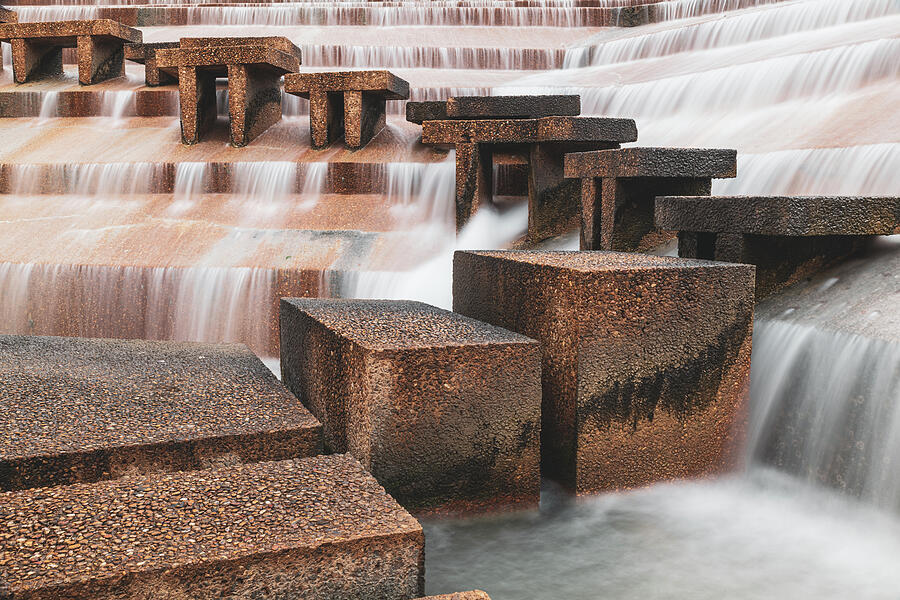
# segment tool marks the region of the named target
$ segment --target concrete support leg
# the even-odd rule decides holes
[[[279,83],[280,75],[271,71],[249,67],[245,65],[228,65],[229,113],[232,146],[243,147],[282,118],[281,91]]]
[[[657,229],[654,222],[655,197],[665,195],[681,195],[696,196],[709,195],[711,188],[711,178],[631,178],[625,179],[603,178],[600,189],[601,219],[599,247],[593,249],[624,251],[641,251],[648,250],[663,243],[672,238],[672,234]]]
[[[491,202],[493,185],[493,168],[492,151],[487,145],[476,143],[459,143],[455,145],[456,151],[456,222],[457,230],[461,229],[480,206]]]
[[[59,76],[63,75],[62,48],[58,46],[30,42],[24,39],[11,39],[13,70],[16,83],[23,83],[46,77]]]
[[[601,213],[602,205],[599,201],[601,196],[600,180],[596,178],[583,178],[581,182],[581,212],[580,251],[593,250],[600,248]]]
[[[155,57],[146,59],[145,65],[145,82],[147,86],[153,87],[170,84],[176,82],[176,78],[170,74],[159,69]]]
[[[340,138],[344,133],[344,117],[343,94],[315,90],[310,92],[309,101],[311,141],[313,148],[321,149],[326,147],[332,142]]]
[[[182,142],[188,145],[197,143],[205,132],[212,126],[216,119],[217,109],[215,90],[215,75],[203,72],[193,67],[179,67],[179,92],[181,116]]]
[[[563,160],[566,149],[553,144],[532,144],[529,149],[529,157],[528,200],[529,204],[528,227],[528,239],[532,242],[537,242],[562,233],[577,227],[580,217],[581,187],[580,180],[564,178]]]
[[[83,85],[89,85],[113,78],[124,76],[124,47],[121,41],[106,40],[87,36],[77,36],[77,50],[79,81]]]
[[[355,149],[364,147],[367,143],[385,127],[385,114],[386,102],[383,96],[360,91],[345,91],[344,96],[344,112],[345,142],[348,147]]]

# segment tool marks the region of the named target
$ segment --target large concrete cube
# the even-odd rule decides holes
[[[544,473],[579,493],[633,487],[667,479],[708,475],[729,466],[743,426],[749,379],[754,275],[752,266],[613,252],[551,252],[499,251],[495,252],[457,252],[454,262],[454,311],[540,339],[543,353],[542,464]]]
[[[537,503],[539,496],[540,424],[540,351],[537,342],[517,334],[415,301],[283,299],[281,315],[281,363],[284,382],[323,423],[326,445],[333,451],[353,454],[402,505],[421,511],[475,510],[496,504]]]

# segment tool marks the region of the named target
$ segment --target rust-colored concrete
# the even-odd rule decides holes
[[[421,600],[491,600],[488,594],[479,590],[473,590],[475,591],[462,592],[425,597]]]
[[[350,453],[358,458],[402,505],[421,512],[473,511],[501,505],[538,503],[540,482],[540,352],[536,342],[514,333],[414,301],[283,299],[281,315],[281,361],[283,381],[323,423],[326,445],[333,451]]]
[[[119,600],[125,598],[217,598],[236,600],[288,598],[304,600],[408,600],[424,593],[424,536],[420,524],[404,510],[350,456],[329,456],[228,467],[220,469],[126,477],[113,481],[0,493],[0,593],[11,600]]]
[[[385,127],[385,100],[400,100],[409,98],[409,83],[388,71],[356,71],[309,73],[296,73],[285,77],[285,92],[309,99],[309,104],[311,143],[314,148],[324,148],[343,136],[347,147],[354,149],[362,148]]]
[[[628,253],[499,251],[495,252],[457,252],[454,261],[454,311],[539,339],[543,350],[542,465],[543,475],[556,479],[579,494],[640,486],[663,480],[710,475],[728,468],[735,461],[744,425],[749,378],[753,300],[753,267]]]
[[[556,116],[531,119],[496,119],[423,121],[422,143],[444,146],[451,145],[456,148],[456,193],[457,227],[462,227],[480,206],[493,203],[493,152],[512,151],[528,156],[529,241],[537,242],[577,227],[581,194],[579,181],[566,181],[563,176],[563,157],[567,152],[618,147],[620,143],[637,140],[637,130],[633,120],[591,117]]]
[[[568,154],[565,158],[565,177],[581,179],[581,225],[580,248],[586,250],[645,251],[675,236],[674,232],[658,228],[654,222],[654,197],[661,195],[679,193],[694,195],[708,195],[711,191],[711,179],[736,177],[736,151],[725,149],[665,148],[649,148],[643,147]],[[669,190],[685,190],[677,193]]]
[[[0,491],[114,479],[127,474],[199,469],[222,465],[312,456],[321,450],[321,425],[245,346],[166,342],[0,335]]]
[[[145,68],[145,83],[149,86],[157,86],[176,82],[177,76],[175,73],[167,73],[159,69],[156,59],[156,51],[160,49],[179,48],[179,42],[156,42],[148,43],[126,44],[124,48],[124,59],[143,64]]]
[[[88,20],[48,22],[8,23],[0,25],[0,40],[10,43],[12,47],[13,70],[15,81],[19,84],[38,79],[62,75],[62,48],[76,48],[78,61],[79,82],[84,86],[124,75],[124,43],[142,41],[141,32],[111,20]]]
[[[756,295],[760,299],[814,274],[864,249],[872,236],[900,234],[900,197],[829,197],[740,196],[736,197],[661,197],[657,199],[656,225],[679,232],[679,256],[752,264],[757,266]]]
[[[196,143],[216,120],[215,81],[217,77],[228,77],[230,137],[232,146],[241,147],[245,145],[282,118],[280,79],[283,74],[297,71],[300,65],[299,50],[286,38],[199,38],[182,38],[179,47],[155,50],[157,68],[177,72],[181,110],[182,142],[189,145]]]

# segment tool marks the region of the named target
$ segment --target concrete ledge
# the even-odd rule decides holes
[[[661,197],[656,199],[656,222],[659,227],[679,231],[729,233],[768,236],[882,235],[900,234],[900,197],[761,197],[745,196],[717,197]]]
[[[637,140],[637,130],[634,120],[613,118],[591,117],[552,116],[535,119],[490,119],[468,120],[428,121],[423,122],[422,142],[426,144],[453,144],[463,142],[509,143],[568,142],[582,142],[597,141],[621,143],[630,142]]]
[[[245,346],[165,342],[2,335],[0,339],[0,491],[112,479],[128,474],[208,468],[216,465],[286,459],[317,454],[321,448],[321,425]]]
[[[635,147],[609,150],[604,150],[567,154],[565,160],[565,176],[570,178],[605,177],[631,178],[636,177],[664,177],[679,178],[686,177],[731,178],[737,175],[736,160],[737,151],[732,149]]]
[[[456,119],[511,118],[536,118],[548,116],[575,116],[581,114],[580,95],[525,95],[523,96],[484,96],[454,97],[448,98],[446,105],[446,112],[449,118]]]
[[[540,352],[535,340],[421,303],[407,301],[283,299],[281,313],[282,380],[324,424],[326,444],[333,451],[350,453],[358,458],[402,505],[421,511],[467,511],[514,503],[537,504],[539,498]]]
[[[580,494],[640,486],[663,480],[711,475],[731,467],[738,456],[748,394],[753,300],[753,267],[628,253],[499,251],[495,252],[457,252],[454,261],[453,310],[542,341],[542,472]]]
[[[362,71],[334,71],[314,73],[296,73],[285,77],[285,92],[308,97],[309,93],[316,90],[331,92],[360,91],[373,92],[382,95],[389,100],[401,100],[409,97],[409,83],[387,70],[366,70]]]
[[[112,37],[127,42],[135,43],[143,41],[141,32],[114,20],[108,19],[93,19],[91,20],[69,20],[65,21],[9,23],[4,25],[0,25],[0,39],[5,41],[15,38],[33,38],[50,40],[54,38],[74,38],[80,36],[91,36]]]
[[[0,579],[5,597],[37,599],[82,598],[100,599],[149,597],[250,599],[266,597],[383,600],[387,598],[411,598],[423,593],[424,538],[421,526],[407,513],[349,456],[331,456],[230,467],[223,469],[129,477],[109,482],[0,493]]]

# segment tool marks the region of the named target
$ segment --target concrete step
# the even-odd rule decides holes
[[[319,454],[321,447],[321,425],[245,346],[169,342],[0,335],[0,491],[116,479],[123,475],[208,468],[223,465],[295,458]]]
[[[5,598],[57,599],[63,597],[90,597],[98,600],[127,597],[216,598],[234,599],[272,597],[383,600],[406,600],[424,593],[424,537],[422,529],[350,456],[331,456],[234,466],[221,469],[126,477],[113,481],[0,493],[0,584]]]

